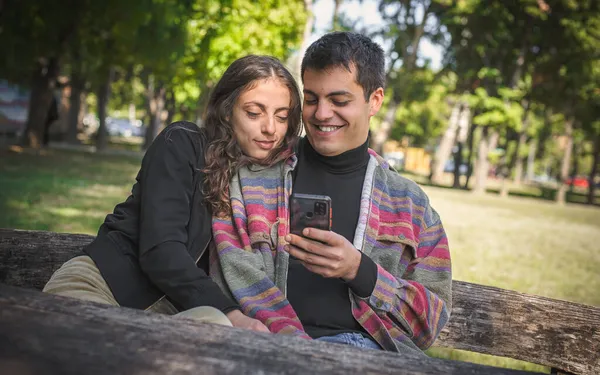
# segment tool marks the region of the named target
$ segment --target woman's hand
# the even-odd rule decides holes
[[[234,327],[261,332],[265,332],[270,333],[269,329],[261,322],[259,320],[248,317],[239,310],[234,310],[226,314],[229,319]]]

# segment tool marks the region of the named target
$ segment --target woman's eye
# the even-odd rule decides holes
[[[253,119],[257,118],[260,114],[261,113],[247,112],[248,117],[252,119]]]
[[[288,117],[285,117],[277,116],[278,121],[284,123],[282,122],[286,122],[288,119]]]
[[[305,104],[309,105],[313,105],[317,104],[317,100],[315,99],[305,99]]]

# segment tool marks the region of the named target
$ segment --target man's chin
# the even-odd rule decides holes
[[[317,139],[314,140],[309,138],[311,145],[315,151],[319,154],[323,156],[334,156],[340,153],[338,151],[339,147],[335,143]]]

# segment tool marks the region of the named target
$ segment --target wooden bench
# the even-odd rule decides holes
[[[436,342],[436,346],[446,347],[517,359],[551,367],[556,374],[600,374],[600,308],[463,282],[453,281],[453,306],[451,320]],[[115,331],[106,335],[124,334],[126,328],[132,328],[132,337],[143,337],[146,329],[153,340],[160,340],[164,335],[158,327],[168,327],[168,317],[155,317],[140,311],[100,306],[29,291],[20,288],[40,290],[53,272],[65,261],[79,254],[82,247],[94,238],[86,235],[60,234],[49,232],[0,229],[0,283],[7,285],[0,287],[0,337],[5,335],[5,329],[11,329],[6,317],[18,318],[21,310],[30,311],[31,306],[37,306],[36,314],[41,314],[37,319],[28,319],[34,328],[47,329],[42,322],[33,322],[44,315],[63,316],[65,326],[72,325],[83,332],[94,330],[83,326],[96,321],[86,315],[115,319]],[[293,346],[293,353],[285,353],[297,361],[310,352],[319,357],[308,363],[297,363],[302,372],[312,372],[322,366],[331,369],[332,361],[351,372],[387,373],[384,367],[402,357],[391,353],[383,353],[379,365],[374,368],[364,363],[364,354],[359,355],[347,348],[333,350],[301,344],[302,340],[278,341],[285,338],[268,336],[231,329],[202,327],[198,324],[194,329],[214,335],[216,339],[189,337],[189,343],[213,343],[224,339],[236,341],[240,336],[250,346],[263,353],[281,353],[276,345]],[[439,373],[481,373],[479,369],[486,368],[485,373],[504,370],[485,367],[467,367],[472,364],[459,364],[466,367],[444,367],[449,361],[432,359],[433,367],[438,366]],[[184,345],[172,345],[159,358],[179,358],[192,361],[189,365],[198,363],[190,350],[176,351]],[[409,359],[407,363],[395,363],[411,373],[430,373],[431,368],[418,367],[419,359]],[[241,363],[251,367],[250,358],[229,364],[234,370]],[[343,358],[342,362],[329,357],[326,353]],[[250,340],[257,340],[267,346],[261,347]],[[226,366],[206,359],[213,366]],[[128,317],[136,317],[136,323],[129,323]],[[267,368],[270,372],[277,372],[277,367]],[[392,372],[400,373],[396,367]],[[77,339],[69,335],[69,340]],[[309,364],[313,370],[307,371]],[[233,370],[224,373],[237,372]]]

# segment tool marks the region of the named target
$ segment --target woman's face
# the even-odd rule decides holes
[[[288,119],[291,101],[289,88],[276,77],[257,81],[249,90],[242,92],[234,106],[231,122],[236,140],[244,154],[255,159],[262,160],[268,157],[269,153],[283,142],[288,128]]]

